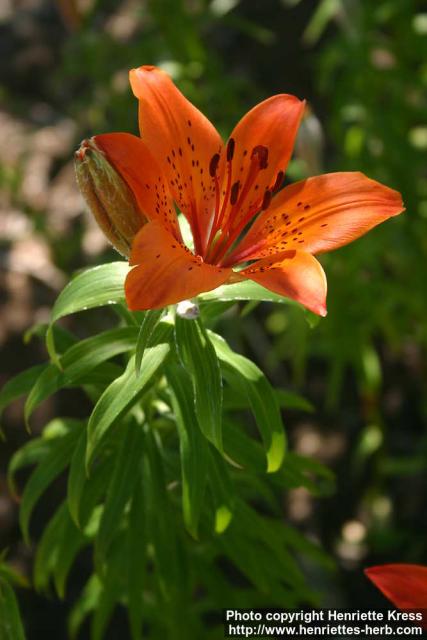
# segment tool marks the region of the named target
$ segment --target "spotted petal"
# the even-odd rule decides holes
[[[226,176],[222,191],[227,192],[227,184],[228,179],[236,192],[235,203],[228,207],[222,226],[229,229],[238,227],[241,222],[260,210],[267,191],[271,192],[280,185],[293,150],[295,140],[305,103],[292,95],[279,94],[262,102],[249,111],[240,121],[231,134],[228,150],[232,144],[231,177]]]
[[[227,264],[249,259],[261,258],[289,249],[297,248],[314,254],[338,248],[358,238],[383,221],[402,212],[404,208],[400,194],[358,172],[343,172],[322,175],[298,182],[285,188],[277,195],[269,209],[260,215],[233,254],[227,259]]]
[[[130,81],[134,94],[139,100],[139,117],[141,137],[144,141],[159,164],[164,167],[170,189],[176,202],[189,221],[192,228],[196,248],[200,254],[204,252],[214,210],[215,195],[213,179],[210,175],[209,168],[212,157],[220,152],[222,147],[221,137],[209,120],[187,100],[164,71],[152,66],[144,66],[130,71]]]
[[[153,221],[146,224],[138,233],[133,242],[130,261],[130,265],[136,265],[128,274],[125,285],[125,290],[128,307],[132,310],[140,310],[160,308],[195,296],[203,292],[212,290],[225,283],[232,273],[231,269],[222,268],[207,264],[198,256],[193,255],[186,246],[180,243],[158,222]]]
[[[292,299],[298,302],[315,313],[322,316],[326,316],[326,304],[327,282],[322,266],[313,256],[303,251],[287,251],[277,255],[272,259],[268,258],[254,262],[251,266],[239,272],[239,277],[251,279],[268,289],[274,292]]]

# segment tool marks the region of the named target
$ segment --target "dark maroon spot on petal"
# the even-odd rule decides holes
[[[180,146],[178,150],[180,156],[182,157],[183,153],[182,154],[182,149]]]
[[[209,167],[209,172],[211,177],[215,176],[217,171],[220,158],[220,156],[218,153],[214,154],[210,162]]]
[[[157,254],[156,257],[157,259],[161,257],[159,256],[162,254]]]
[[[267,168],[268,164],[268,148],[262,145],[258,145],[252,149],[251,158],[257,156],[258,158],[260,169],[264,169]]]
[[[309,210],[310,208],[310,204],[309,206],[308,204],[304,206],[304,210]]]
[[[240,181],[237,181],[232,185],[230,195],[230,201],[231,205],[232,205],[236,204],[240,187]]]
[[[306,218],[302,217],[297,221],[300,222],[301,222],[305,220],[305,219]]]
[[[192,125],[191,120],[188,120],[187,123],[190,128]]]
[[[298,202],[297,205],[298,207],[302,206],[302,202]]]
[[[188,266],[188,271],[190,271],[194,268],[190,266],[189,268]]]
[[[227,146],[227,161],[230,162],[232,161],[234,155],[235,145],[235,140],[232,138],[231,137],[228,141]]]

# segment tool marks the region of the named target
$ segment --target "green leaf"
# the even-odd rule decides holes
[[[216,534],[221,534],[228,528],[233,516],[235,497],[233,484],[231,480],[229,469],[224,460],[217,451],[211,448],[209,452],[209,484],[214,503],[215,515],[214,529]]]
[[[53,323],[62,317],[80,311],[101,306],[120,303],[124,300],[124,282],[129,269],[127,262],[114,262],[92,268],[79,273],[63,290],[57,298],[52,311],[51,324],[48,330],[46,338],[48,351],[53,361],[57,361],[52,327]]]
[[[15,476],[17,471],[26,466],[34,465],[44,458],[51,448],[52,442],[43,438],[37,438],[26,443],[25,445],[15,452],[10,461],[8,468],[8,483],[10,492],[17,498],[17,489],[15,481]]]
[[[86,466],[89,466],[102,440],[113,425],[117,423],[139,400],[161,365],[165,360],[170,350],[169,344],[159,344],[146,350],[141,363],[141,373],[136,376],[134,356],[130,359],[124,373],[112,383],[104,392],[95,406],[88,423],[88,438],[86,454]]]
[[[260,301],[275,302],[280,304],[297,305],[295,301],[289,299],[272,292],[251,280],[245,280],[245,281],[229,285],[224,285],[212,291],[201,294],[198,298],[201,302],[210,301],[222,301],[226,302],[231,301],[251,301],[249,300]]]
[[[43,493],[55,478],[65,469],[71,458],[82,427],[82,423],[78,423],[74,421],[76,427],[64,436],[52,439],[50,448],[31,475],[25,487],[22,498],[19,516],[20,525],[25,541],[29,544],[29,523],[33,509]]]
[[[312,403],[307,400],[302,396],[294,392],[287,390],[277,389],[275,392],[279,404],[282,408],[286,409],[302,411],[309,413],[313,413],[314,409]]]
[[[0,636],[1,640],[25,640],[25,634],[20,615],[18,604],[13,590],[6,580],[0,577]]]
[[[72,458],[68,477],[67,498],[68,507],[72,518],[76,525],[82,530],[84,530],[98,503],[101,496],[106,493],[111,477],[112,456],[114,455],[115,451],[101,457],[91,472],[89,477],[86,472],[85,461],[87,442],[87,435],[86,430],[82,432]]]
[[[48,397],[61,388],[75,384],[85,375],[92,371],[99,365],[109,359],[134,348],[137,336],[137,327],[123,327],[107,331],[87,339],[83,340],[72,346],[59,359],[59,368],[52,363],[38,378],[27,399],[25,407],[25,418],[27,422],[35,408]]]
[[[132,640],[140,640],[143,615],[143,591],[145,584],[146,574],[147,532],[146,509],[142,471],[141,465],[139,465],[138,472],[134,488],[129,514],[129,522],[127,530],[128,557],[128,614]]]
[[[117,453],[97,535],[95,545],[95,564],[100,567],[111,543],[121,523],[121,519],[126,506],[130,499],[136,479],[138,478],[143,448],[143,435],[141,426],[133,421],[122,426],[120,447]]]
[[[175,323],[175,334],[178,353],[184,367],[188,372],[192,381],[196,413],[200,429],[208,440],[212,442],[221,452],[223,448],[222,441],[222,381],[220,368],[217,356],[206,331],[200,321],[183,319],[177,316]]]
[[[246,358],[233,352],[220,335],[208,332],[219,358],[223,365],[223,374],[231,386],[241,393],[245,393],[248,399],[262,438],[266,452],[267,460],[267,472],[274,472],[279,469],[283,461],[286,445],[284,429],[275,391],[259,368],[252,362]]]
[[[183,589],[182,581],[183,576],[179,569],[179,559],[177,539],[178,535],[176,520],[172,511],[170,499],[167,490],[163,463],[160,452],[160,443],[148,427],[145,440],[148,464],[145,466],[144,485],[146,489],[147,505],[147,523],[149,540],[153,546],[159,584],[163,596],[166,600],[173,601]]]
[[[0,417],[5,407],[6,407],[14,401],[28,394],[39,377],[46,368],[46,365],[37,365],[22,372],[4,384],[0,391]]]
[[[180,365],[168,365],[166,373],[172,396],[172,405],[176,419],[180,443],[181,470],[182,482],[182,503],[184,522],[190,534],[197,539],[198,535],[198,525],[205,495],[207,477],[206,470],[208,451],[208,444],[200,431],[195,413],[191,379],[185,370]]]
[[[140,373],[141,363],[145,350],[149,344],[151,336],[163,313],[163,309],[159,310],[151,310],[147,311],[141,324],[140,330],[138,335],[136,347],[135,362],[136,372]]]
[[[59,597],[63,598],[65,594],[66,579],[72,564],[77,554],[88,541],[76,527],[71,518],[65,501],[58,509],[46,527],[37,547],[34,568],[34,586],[39,591],[47,591],[51,576],[54,580],[55,587]]]
[[[96,609],[99,601],[102,589],[102,584],[99,578],[96,574],[93,574],[86,584],[80,596],[74,605],[68,619],[68,632],[71,640],[75,640],[78,634],[80,628],[84,621],[91,612]]]

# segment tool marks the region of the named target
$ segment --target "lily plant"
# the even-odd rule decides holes
[[[78,185],[96,220],[112,244],[126,259],[84,270],[70,281],[55,301],[49,326],[38,327],[32,334],[45,335],[50,361],[20,374],[0,391],[0,410],[18,397],[26,397],[24,415],[28,426],[37,407],[60,389],[77,388],[86,398],[87,415],[78,419],[58,416],[12,457],[8,479],[12,493],[20,497],[20,522],[25,542],[30,543],[32,512],[52,482],[64,472],[67,478],[63,502],[56,507],[37,544],[33,584],[44,593],[53,581],[57,594],[64,598],[68,574],[79,553],[88,546],[93,552],[92,572],[70,616],[70,635],[75,638],[86,617],[92,615],[92,640],[102,639],[117,605],[127,607],[131,639],[224,637],[218,613],[223,607],[291,607],[321,604],[322,595],[308,583],[299,559],[319,563],[325,572],[331,567],[331,560],[319,547],[283,520],[283,491],[300,486],[320,497],[333,491],[333,474],[318,462],[288,450],[284,418],[288,410],[312,411],[310,404],[289,389],[275,389],[255,362],[234,351],[216,329],[225,309],[238,318],[239,301],[271,301],[286,310],[299,303],[319,316],[326,316],[326,276],[315,255],[341,247],[403,210],[401,194],[357,172],[325,174],[282,187],[304,109],[304,101],[287,94],[272,96],[246,113],[225,143],[211,122],[181,94],[165,71],[149,65],[130,71],[130,84],[139,104],[140,137],[126,133],[103,133],[83,142],[75,156]],[[61,318],[103,306],[108,329],[80,340],[73,320],[65,327],[58,322]],[[22,492],[16,475],[26,466],[34,466]]]

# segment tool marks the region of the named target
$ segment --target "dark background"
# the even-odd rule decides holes
[[[47,321],[51,304],[73,270],[117,258],[85,211],[74,181],[72,156],[82,137],[113,130],[137,131],[136,105],[128,86],[127,69],[144,64],[163,65],[187,96],[211,118],[225,136],[248,108],[276,92],[293,93],[308,100],[310,115],[303,127],[288,175],[290,181],[326,171],[360,170],[402,192],[408,211],[356,243],[322,259],[329,279],[328,317],[311,330],[300,313],[262,305],[238,324],[224,322],[223,330],[238,349],[256,360],[275,384],[302,392],[315,406],[313,414],[284,413],[293,450],[326,462],[337,474],[337,492],[329,498],[314,499],[302,488],[283,496],[286,517],[325,548],[337,562],[337,570],[318,584],[326,606],[385,606],[385,601],[362,575],[363,566],[394,561],[427,564],[426,470],[427,466],[426,396],[427,166],[427,16],[421,2],[406,0],[262,0],[154,0],[150,1],[71,0],[0,0],[0,133],[1,381],[47,357],[40,340],[23,341],[23,333],[34,324]],[[7,439],[1,448],[0,548],[8,548],[8,563],[30,577],[32,552],[20,540],[16,506],[5,489],[5,469],[12,452],[29,438],[22,420],[22,404],[16,403],[2,419]],[[67,601],[50,600],[23,589],[18,594],[29,640],[65,637],[65,617],[81,586],[81,575],[90,559],[82,556],[71,574]],[[32,423],[35,434],[53,415],[85,415],[82,397],[65,391],[41,407]],[[34,513],[33,538],[37,538],[52,510],[46,498]],[[103,322],[101,314],[91,313],[85,331],[94,331]],[[111,629],[112,638],[120,637],[120,613]],[[62,493],[60,482],[49,491],[53,501]]]

